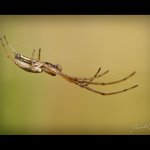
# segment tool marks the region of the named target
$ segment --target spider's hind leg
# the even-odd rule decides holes
[[[0,38],[1,43],[3,48],[2,51],[6,57],[10,59],[10,60],[16,64],[17,64],[17,63],[13,57],[11,56],[6,48],[2,38]]]
[[[9,43],[5,35],[3,37],[5,41],[8,46],[13,52],[15,55],[17,53],[15,49],[12,45],[12,44]]]

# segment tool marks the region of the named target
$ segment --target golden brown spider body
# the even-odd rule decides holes
[[[41,62],[40,59],[41,49],[39,49],[38,60],[34,59],[33,59],[35,51],[34,49],[31,58],[24,56],[17,52],[16,51],[12,46],[13,45],[9,44],[5,36],[4,35],[4,39],[6,43],[13,51],[15,55],[14,59],[8,52],[6,48],[2,38],[0,39],[2,44],[5,55],[14,62],[17,66],[26,71],[34,73],[40,73],[44,72],[49,74],[50,75],[54,76],[59,75],[68,81],[93,92],[102,95],[111,95],[121,93],[132,89],[138,86],[139,85],[135,85],[125,89],[118,91],[114,92],[110,92],[110,93],[98,91],[88,86],[91,85],[102,85],[102,86],[114,84],[121,82],[126,80],[132,76],[136,73],[135,71],[129,75],[122,79],[116,81],[108,82],[94,82],[93,80],[102,76],[108,73],[110,71],[108,70],[100,74],[99,73],[101,69],[100,67],[93,77],[86,78],[82,77],[76,77],[68,75],[62,72],[62,67],[58,64],[55,65],[51,63],[47,62]]]

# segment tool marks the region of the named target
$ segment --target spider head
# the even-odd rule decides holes
[[[21,58],[21,54],[17,53],[15,55],[15,59],[17,59]]]
[[[62,68],[60,64],[57,64],[53,66],[60,71],[62,71]]]
[[[52,67],[57,69],[57,70],[61,72],[62,70],[62,68],[60,64],[57,64],[55,65],[48,62],[45,62],[45,63],[50,69]]]

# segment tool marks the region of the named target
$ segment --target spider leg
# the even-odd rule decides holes
[[[15,60],[9,53],[6,48],[4,43],[3,42],[2,38],[0,38],[1,43],[3,47],[2,52],[3,50],[4,55],[12,61],[17,65],[19,64],[15,61]]]
[[[99,94],[104,95],[111,95],[121,93],[129,90],[134,88],[138,86],[139,85],[135,85],[133,86],[119,91],[107,93],[108,92],[101,92],[87,86],[82,84],[83,83],[79,83],[78,80],[76,80],[72,77],[65,74],[61,72],[58,74],[60,75],[67,80],[73,83],[74,83],[79,86],[86,89]]]
[[[101,66],[96,73],[93,78],[90,79],[89,83],[83,83],[84,85],[85,86],[86,86],[94,80],[97,76],[101,69]],[[79,81],[81,80],[77,81],[81,83],[82,82],[85,82],[83,81]]]
[[[104,75],[109,72],[109,70],[105,71],[104,73],[100,74],[99,76],[98,73],[99,73],[99,69],[98,72],[94,75],[94,77],[90,79],[90,81],[87,81],[87,80],[80,80],[78,81],[79,83],[83,83],[84,86],[86,86],[92,83],[93,80]],[[97,76],[98,75],[98,76]]]
[[[41,53],[41,47],[39,50],[38,57],[38,61],[40,61]]]
[[[109,72],[109,70],[106,71],[98,75],[99,71],[100,73],[101,68],[99,68],[95,75],[94,76],[94,77],[85,78],[79,77],[74,77],[77,78],[80,83],[84,83],[85,82],[86,83],[87,81],[89,83],[95,79],[101,77]],[[88,81],[88,80],[89,80],[90,81]]]
[[[101,69],[101,67],[100,67],[94,76],[90,81],[91,82],[96,78]],[[104,75],[105,72],[106,75],[105,71],[103,74],[101,74],[101,76]],[[86,87],[88,84],[89,83],[86,83]]]
[[[100,67],[94,76],[95,78],[97,76],[101,69],[101,67]]]
[[[91,80],[92,82],[95,78],[100,77],[104,75],[109,72],[109,70],[104,72],[105,73],[103,73],[99,75],[97,74],[99,73],[101,68],[99,68],[95,75],[93,76],[95,77],[87,78],[83,78],[70,76],[64,73],[57,70],[57,72],[56,73],[63,77],[65,79],[71,82],[76,83],[82,84],[82,86],[87,86],[90,82]],[[87,81],[88,79],[89,81]]]
[[[92,82],[97,76],[101,69],[101,66],[96,73],[90,80],[89,82]],[[80,80],[79,78],[78,82],[81,82],[79,83],[84,82],[84,80]],[[86,87],[89,83],[85,83]],[[102,74],[101,73],[101,75],[102,75]]]
[[[131,74],[124,78],[120,80],[109,82],[105,82],[107,83],[104,82],[99,83],[101,82],[87,82],[88,84],[99,85],[108,85],[118,83],[126,80],[132,76],[137,72],[135,71],[131,73]]]
[[[66,74],[62,72],[58,71],[56,73],[60,75],[62,77],[68,81],[73,83],[77,83],[77,81],[76,77],[73,77]]]
[[[108,92],[101,92],[91,88],[87,86],[83,86],[79,84],[78,83],[79,86],[86,89],[101,95],[112,95],[124,92],[134,88],[138,86],[139,85],[135,85],[129,88],[124,89],[119,91],[107,93]]]
[[[3,37],[5,41],[8,46],[13,52],[15,55],[17,53],[15,49],[12,45],[13,44],[8,43],[6,36],[3,36]]]
[[[31,60],[31,66],[33,66],[33,60],[35,52],[35,48],[32,53]]]
[[[87,85],[94,80],[94,79],[102,76],[109,72],[109,70],[106,71],[99,75],[97,74],[100,72],[101,68],[99,68],[95,75],[94,76],[94,77],[87,78],[77,77],[71,76],[57,70],[56,73],[57,74],[58,74],[64,78],[65,79],[69,81],[74,83],[78,82],[79,83],[84,83],[81,85]]]

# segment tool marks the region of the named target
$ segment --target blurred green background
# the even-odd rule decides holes
[[[149,66],[150,46],[150,16],[62,16],[43,16],[5,15],[0,17],[0,36],[5,35],[10,43],[22,54],[29,57],[31,56],[33,49],[36,49],[36,59],[38,48],[42,49],[41,59],[55,64],[60,63],[64,72],[70,75],[85,77],[93,76],[99,67],[102,67],[102,71],[110,70],[110,73],[96,81],[107,82],[123,78],[135,70],[138,71],[136,75],[124,82],[113,85],[109,85],[104,87],[100,86],[94,87],[101,91],[111,92],[126,88],[139,83],[140,86],[132,90],[120,94],[109,96],[104,96],[93,93],[68,82],[59,76],[53,77],[45,73],[38,74],[34,74],[23,71],[15,65],[7,58],[3,54],[0,50],[0,134],[150,134],[150,70]],[[12,51],[9,48],[9,52],[13,55]],[[147,125],[146,128],[142,126]],[[0,49],[2,49],[1,44]]]

